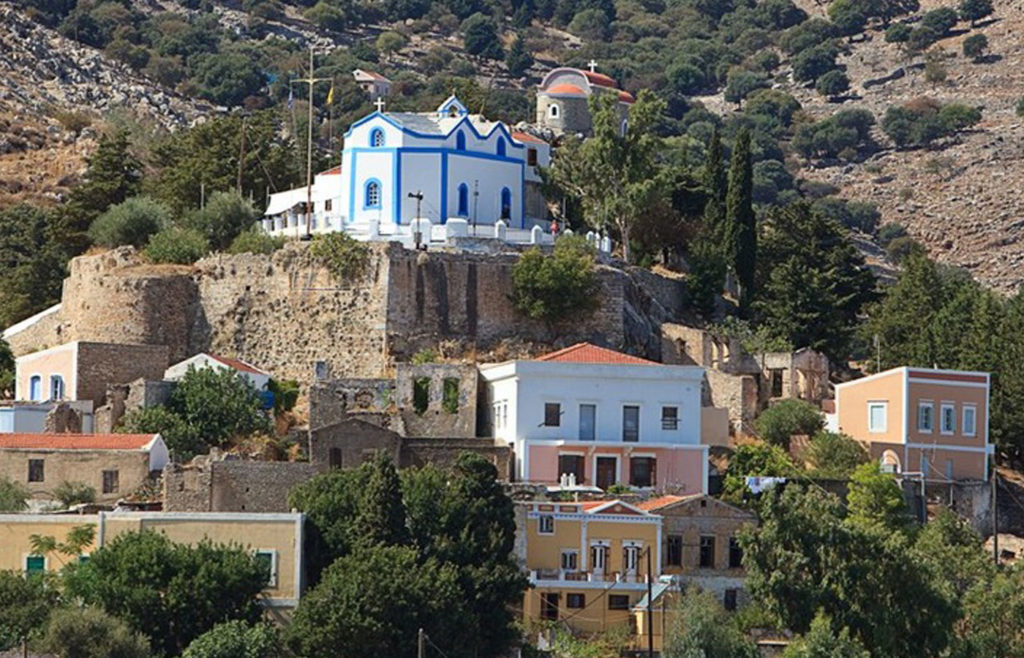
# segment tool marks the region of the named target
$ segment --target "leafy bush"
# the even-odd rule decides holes
[[[763,89],[769,86],[767,78],[762,74],[742,69],[734,69],[729,72],[727,79],[727,85],[724,93],[724,97],[726,101],[734,103],[740,103],[751,94],[759,89]]]
[[[773,118],[783,127],[792,125],[794,114],[802,108],[798,100],[789,93],[780,90],[770,89],[763,89],[754,92],[747,98],[746,111],[747,116],[756,116],[761,115]]]
[[[962,50],[964,55],[971,58],[976,61],[980,60],[988,48],[988,38],[983,34],[975,34],[966,38],[962,44]]]
[[[814,18],[805,21],[785,32],[780,39],[780,46],[786,53],[793,55],[828,41],[838,35],[836,27],[829,21],[819,18]]]
[[[906,41],[906,46],[909,51],[913,53],[918,53],[923,51],[939,40],[940,36],[933,28],[921,25],[911,30]]]
[[[790,437],[794,435],[801,435],[812,436],[819,432],[824,426],[824,420],[820,411],[814,405],[798,399],[784,399],[773,404],[760,414],[755,421],[754,427],[759,436],[770,444],[784,448],[788,448]]]
[[[0,513],[17,512],[24,510],[30,497],[30,493],[25,486],[18,482],[5,478],[0,478]]]
[[[147,658],[151,655],[149,642],[143,634],[133,630],[123,621],[97,607],[75,608],[55,609],[50,617],[41,643],[47,651],[56,655],[80,658]]]
[[[926,28],[931,30],[941,38],[947,35],[956,25],[958,21],[958,17],[957,13],[953,8],[947,7],[939,7],[939,8],[926,12],[922,18],[920,24],[922,28]]]
[[[193,640],[182,654],[182,658],[276,658],[281,655],[280,639],[277,629],[266,623],[251,624],[238,620],[219,624]]]
[[[310,248],[310,254],[325,266],[338,281],[343,281],[356,278],[364,274],[370,262],[371,252],[367,246],[342,231],[315,235]]]
[[[181,417],[163,405],[133,409],[124,415],[115,431],[123,433],[159,433],[170,451],[175,458],[184,461],[205,451],[206,443],[196,435]]]
[[[993,4],[991,0],[961,0],[958,7],[959,15],[962,20],[970,21],[972,28],[978,20],[989,15],[993,12]]]
[[[872,202],[852,201],[832,196],[816,200],[812,205],[813,211],[838,222],[848,228],[857,230],[867,234],[873,233],[882,214]]]
[[[794,182],[793,176],[785,168],[782,162],[772,159],[768,159],[756,163],[753,168],[753,184],[752,197],[754,202],[760,204],[769,204],[776,203],[781,192],[792,189]]]
[[[112,207],[93,221],[89,229],[89,237],[96,244],[109,247],[128,245],[139,247],[144,246],[152,235],[170,225],[171,219],[171,212],[166,206],[148,197],[132,197]]]
[[[1024,97],[1021,97],[1018,101],[1016,105],[1015,111],[1018,116],[1024,117]]]
[[[282,248],[285,243],[284,237],[272,236],[257,227],[242,232],[232,241],[227,251],[232,254],[248,253],[259,254],[270,254]]]
[[[253,227],[259,215],[251,203],[234,192],[214,192],[203,208],[192,212],[186,217],[185,226],[199,232],[205,236],[211,248],[215,250],[227,249],[237,237]]]
[[[76,482],[64,481],[57,485],[53,491],[53,496],[66,507],[70,507],[77,504],[88,503],[94,503],[96,499],[96,492],[94,488],[82,482]]]
[[[850,86],[850,82],[848,76],[843,72],[839,70],[833,70],[824,74],[818,78],[815,84],[815,88],[818,93],[827,97],[835,97],[849,90]]]
[[[841,111],[822,121],[800,125],[797,130],[792,143],[795,150],[805,157],[852,157],[860,150],[870,144],[870,131],[875,122],[874,116],[866,109],[853,109]]]
[[[298,399],[300,388],[299,383],[295,380],[278,380],[271,378],[268,383],[268,390],[272,392],[274,396],[274,405],[276,414],[289,411],[293,409]]]
[[[923,247],[911,237],[907,236],[903,236],[892,239],[886,247],[886,253],[889,259],[896,264],[900,264],[910,254],[923,251]]]
[[[156,263],[192,264],[209,253],[209,245],[205,236],[197,230],[174,227],[159,231],[151,236],[144,253],[149,260]]]
[[[598,304],[599,285],[594,268],[595,252],[581,236],[564,236],[558,239],[552,253],[546,255],[539,248],[535,247],[523,254],[513,268],[512,276],[513,282],[512,302],[516,310],[527,317],[548,322],[557,322],[593,310]]]
[[[866,449],[858,442],[847,435],[823,431],[814,435],[801,454],[801,458],[808,463],[817,477],[840,479],[848,478],[857,466],[869,461],[870,457]]]
[[[838,50],[833,42],[829,41],[802,51],[793,57],[792,62],[793,76],[796,81],[807,82],[815,81],[824,74],[835,69]]]
[[[492,59],[501,59],[503,55],[503,50],[497,34],[497,28],[492,18],[480,13],[475,13],[467,18],[461,26],[464,46],[467,53]]]
[[[928,99],[923,99],[918,102],[912,102],[902,106],[891,106],[887,111],[882,121],[882,129],[899,148],[927,146],[936,140],[959,132],[977,123],[981,118],[980,110],[965,105],[952,103],[944,106]]]
[[[892,241],[898,238],[904,237],[908,234],[906,228],[903,224],[896,222],[886,224],[880,228],[876,236],[877,242],[883,249],[886,249]]]
[[[904,23],[897,23],[888,27],[884,34],[884,40],[888,43],[895,43],[900,44],[907,43],[911,37],[912,29],[910,26]]]
[[[723,497],[735,502],[742,500],[746,491],[746,476],[791,476],[797,469],[783,448],[763,442],[745,444],[738,446],[729,459],[723,483]]]
[[[862,3],[855,0],[836,0],[828,6],[828,16],[842,36],[850,36],[860,33],[865,27],[867,19]]]

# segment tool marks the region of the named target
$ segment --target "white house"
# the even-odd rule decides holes
[[[211,368],[219,370],[232,370],[248,382],[257,390],[261,391],[265,390],[270,378],[270,373],[242,360],[205,353],[201,353],[196,355],[169,367],[164,374],[164,380],[171,381],[179,381],[183,378],[190,368],[200,369],[205,368]]]
[[[324,230],[338,230],[341,204],[340,165],[314,175],[311,187],[307,190],[306,186],[271,194],[265,214],[264,226],[270,231],[279,233],[286,232],[297,237],[305,234],[307,221],[306,206],[312,201],[312,215],[310,219],[313,228]]]
[[[515,447],[517,480],[557,484],[565,474],[575,476],[575,482],[605,489],[616,483],[681,493],[707,493],[708,447],[701,443],[701,393],[703,369],[696,366],[665,365],[583,343],[531,360],[519,360],[480,366],[490,404],[490,422],[494,435]]]
[[[474,115],[453,95],[431,113],[384,112],[380,100],[377,111],[354,123],[345,135],[341,165],[335,181],[323,177],[324,185],[339,185],[340,197],[324,192],[322,199],[337,200],[336,210],[315,222],[312,232],[343,231],[362,237],[396,236],[409,233],[413,220],[429,242],[429,228],[450,223],[464,228],[486,226],[490,236],[495,236],[494,226],[500,219],[510,232],[544,224],[546,205],[540,190],[541,180],[536,167],[550,165],[550,146],[541,139],[525,133],[512,133],[505,124]],[[273,234],[294,235],[295,227],[284,226],[270,211],[262,226]]]
[[[361,88],[373,98],[390,96],[391,91],[392,82],[384,76],[376,72],[359,69],[353,70],[353,77],[360,88]]]

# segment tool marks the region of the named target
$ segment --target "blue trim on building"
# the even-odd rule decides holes
[[[446,147],[383,147],[379,148],[361,147],[354,147],[346,150],[357,153],[370,152],[376,153],[389,152],[393,153],[399,151],[407,153],[421,153],[434,154],[445,153],[452,154],[464,157],[471,157],[513,163],[518,163],[525,164],[525,159],[517,157],[512,157],[508,156],[504,157],[489,153],[469,150],[462,151]]]
[[[448,149],[441,149],[441,170],[440,201],[440,223],[445,224],[447,220],[447,205],[448,175]]]
[[[375,118],[379,118],[400,131],[404,134],[421,139],[447,140],[465,124],[476,138],[483,141],[487,141],[497,132],[503,134],[514,148],[524,149],[525,145],[517,142],[513,139],[510,132],[504,123],[498,122],[486,135],[479,132],[468,116],[464,116],[448,133],[444,135],[421,133],[408,128],[383,113],[375,112],[353,123],[344,135],[345,139],[349,137],[355,129]]]
[[[526,165],[525,160],[521,163],[520,177],[521,197],[519,212],[520,224],[520,228],[525,228],[525,207],[526,203],[525,184],[525,169]]]
[[[456,145],[455,149],[460,152],[466,151],[466,140],[465,133],[461,130],[456,133]]]
[[[352,224],[355,220],[355,212],[356,178],[355,174],[356,168],[356,163],[358,151],[353,149],[352,148],[351,153],[349,171],[350,176],[349,193],[349,206],[348,223]]]
[[[458,189],[458,196],[457,194],[458,202],[457,215],[460,217],[468,217],[469,211],[469,189],[467,184],[464,182],[459,184]]]
[[[382,128],[377,127],[370,130],[368,142],[370,147],[375,148],[382,148],[385,144],[385,134]],[[380,137],[380,144],[375,144],[375,138],[379,135]]]
[[[402,194],[401,173],[401,160],[402,150],[397,150],[392,155],[392,179],[395,190],[394,192],[393,213],[393,221],[396,225],[400,225],[401,221]]]
[[[514,217],[513,212],[513,203],[511,191],[507,186],[503,186],[499,193],[499,211],[498,215],[501,219],[506,203],[506,196],[508,201],[507,205],[509,212],[508,219],[510,223]]]
[[[377,209],[378,210],[382,208],[383,195],[384,191],[380,180],[376,178],[369,178],[362,184],[363,198],[363,210]],[[377,188],[377,203],[371,205],[369,202],[369,192],[370,186],[376,184]]]
[[[499,136],[497,140],[496,154],[501,157],[505,157],[506,155],[507,143],[503,136]]]

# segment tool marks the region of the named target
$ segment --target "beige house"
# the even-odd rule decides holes
[[[866,444],[872,456],[896,473],[922,473],[926,481],[941,482],[988,479],[988,460],[994,449],[989,439],[988,425],[990,378],[988,373],[900,367],[842,384],[836,385],[835,414],[830,420],[830,426]]]
[[[389,79],[382,75],[372,71],[358,69],[353,70],[353,76],[358,86],[373,98],[390,96],[392,83]]]
[[[304,515],[299,513],[275,514],[132,512],[101,513],[94,515],[48,515],[14,514],[0,515],[0,570],[13,570],[28,573],[58,570],[76,557],[59,554],[39,555],[32,551],[31,535],[51,536],[61,542],[73,528],[86,525],[95,527],[93,544],[84,550],[83,555],[87,555],[125,532],[156,531],[179,543],[195,544],[206,539],[218,544],[235,544],[243,547],[267,562],[270,567],[270,574],[263,600],[271,618],[284,619],[296,607],[304,589],[303,540]]]
[[[64,482],[82,482],[95,489],[97,502],[112,503],[130,493],[147,481],[151,474],[160,471],[169,461],[168,449],[159,434],[0,434],[0,476],[25,485],[34,498],[51,499],[55,488]]]
[[[128,383],[140,378],[155,380],[161,379],[168,364],[168,347],[163,345],[122,344],[75,341],[21,356],[16,359],[15,399],[39,402],[50,400],[90,400],[98,407],[104,400],[108,386]]]

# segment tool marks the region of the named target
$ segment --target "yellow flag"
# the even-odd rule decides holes
[[[334,90],[334,86],[332,82],[332,85],[329,91],[327,98],[327,104],[329,105],[333,104]]]

